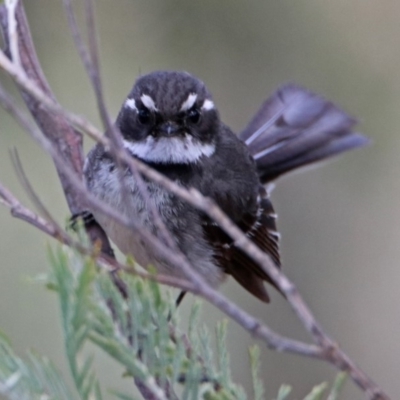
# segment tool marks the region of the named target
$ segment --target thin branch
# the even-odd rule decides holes
[[[18,4],[18,0],[5,0],[7,11],[7,18],[9,22],[8,27],[8,33],[10,54],[11,58],[16,66],[21,67],[21,62],[19,52],[17,26],[17,24],[15,16],[16,12],[16,8]]]
[[[39,211],[40,214],[60,232],[62,229],[57,223],[50,213],[44,205],[37,194],[35,192],[27,177],[25,172],[17,150],[18,149],[13,148],[10,153],[12,162],[18,178],[22,186],[32,201],[34,205]]]
[[[55,230],[53,225],[45,220],[22,205],[18,199],[4,186],[0,182],[0,202],[8,208],[10,209],[11,215],[28,223],[32,225],[43,232],[54,238],[58,238],[58,232]]]
[[[77,174],[81,176],[83,162],[82,141],[82,137],[80,133],[71,127],[71,124],[64,118],[54,113],[50,113],[42,107],[42,102],[30,94],[29,91],[22,91],[24,99],[31,113],[44,133],[55,145],[65,157],[66,161]],[[45,78],[37,58],[23,6],[19,3],[16,15],[18,22],[17,26],[18,30],[19,48],[22,60],[22,64],[24,71],[22,75],[26,81],[33,82],[38,92],[47,94],[46,98],[50,98],[52,103],[55,103],[55,99]],[[74,191],[71,190],[63,175],[58,171],[61,183],[64,190],[66,199],[72,214],[77,214],[85,209],[84,199],[79,198]],[[102,251],[106,254],[112,255],[113,251],[104,230],[97,223],[93,223],[87,230],[88,233],[93,243],[100,242],[102,246]],[[0,6],[0,20],[5,43],[9,46],[9,40],[7,36],[8,28],[7,10],[4,6]],[[9,61],[6,57],[5,62]]]
[[[99,110],[105,127],[107,132],[112,126],[112,122],[105,104],[105,99],[104,99],[99,60],[98,39],[96,27],[96,23],[93,0],[85,0],[84,2],[85,6],[86,22],[88,34],[89,47],[91,66],[89,74],[91,78],[97,101]]]
[[[86,71],[89,76],[91,76],[91,62],[90,57],[85,44],[82,38],[77,22],[73,8],[72,1],[70,0],[63,0],[64,7],[67,18],[68,25],[76,48]],[[92,83],[93,81],[92,77],[91,79]]]
[[[57,147],[63,150],[64,157],[64,161],[70,165],[73,170],[80,174],[82,170],[83,160],[82,150],[78,147],[82,145],[82,138],[61,115],[55,116],[48,113],[48,111],[42,108],[40,102],[23,89],[22,93],[25,101],[30,111],[34,116],[39,126],[49,139],[56,143]],[[19,1],[16,9],[17,27],[16,31],[19,40],[17,45],[11,46],[12,38],[5,36],[6,42],[10,47],[17,47],[20,60],[20,68],[15,68],[28,79],[35,81],[36,85],[50,98],[55,99],[55,98],[46,80],[38,62],[35,52],[30,50],[34,48],[29,28],[23,7]],[[67,186],[65,192],[67,201],[71,209],[75,212],[82,207],[79,199],[74,198],[74,194]],[[9,21],[4,16],[0,19],[3,25],[3,32],[8,32]],[[6,10],[3,5],[0,12],[6,13],[7,9]],[[6,57],[3,53],[1,57]]]
[[[92,0],[85,0],[85,11],[89,42],[89,47],[86,46],[79,29],[73,8],[71,0],[63,0],[65,10],[69,27],[77,50],[94,90],[98,107],[103,124],[106,130],[108,130],[112,124],[108,112],[107,108],[105,105],[101,80],[99,63],[97,37],[95,24],[94,7]]]

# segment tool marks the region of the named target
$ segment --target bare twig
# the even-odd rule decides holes
[[[36,208],[43,217],[54,226],[57,231],[62,231],[62,228],[58,225],[56,221],[51,215],[38,196],[33,189],[33,188],[27,177],[22,165],[17,149],[12,149],[10,153],[11,153],[11,159],[20,182],[25,191],[29,196],[33,203]]]
[[[91,62],[90,57],[85,44],[82,38],[77,22],[73,8],[72,1],[70,0],[63,0],[63,2],[68,23],[71,34],[78,52],[86,71],[89,76],[91,75]],[[92,83],[93,81],[92,77],[91,79]]]
[[[46,137],[55,144],[55,147],[65,156],[58,161],[63,160],[65,164],[69,165],[71,169],[81,176],[83,162],[82,147],[82,136],[77,130],[73,129],[68,120],[59,115],[52,113],[42,107],[42,102],[30,94],[29,91],[22,91],[24,99],[28,108]],[[29,27],[23,7],[19,2],[16,12],[18,40],[19,40],[19,53],[23,70],[21,74],[26,81],[33,82],[36,90],[41,93],[46,93],[46,97],[51,99],[52,103],[57,104],[43,73],[36,54],[32,40]],[[85,209],[84,199],[80,198],[75,191],[71,190],[63,175],[56,166],[64,190],[66,199],[70,209],[73,214],[77,214]],[[111,246],[103,229],[97,224],[92,224],[88,230],[88,234],[93,242],[99,241],[102,245],[102,250],[107,254],[113,254]],[[7,35],[9,22],[7,18],[7,10],[4,6],[0,6],[0,19],[2,30],[6,45],[10,46]],[[5,62],[11,64],[3,52],[1,55]]]
[[[39,216],[23,206],[15,196],[5,187],[0,183],[0,202],[8,208],[9,208],[11,213],[14,217],[22,220],[30,224],[52,237],[59,238],[58,233],[52,224],[48,222]]]
[[[18,4],[18,0],[6,0],[7,18],[9,22],[8,27],[8,32],[9,44],[10,54],[11,58],[16,66],[21,67],[21,62],[19,54],[18,43],[17,23],[15,18],[16,8]]]
[[[70,165],[73,170],[80,174],[82,169],[83,161],[82,152],[79,148],[82,142],[82,138],[62,116],[49,115],[49,113],[41,107],[39,102],[26,92],[23,91],[24,99],[29,109],[34,116],[40,127],[47,137],[55,143],[59,149],[63,149],[64,162]],[[25,72],[27,77],[34,80],[39,86],[43,92],[47,94],[50,98],[55,98],[41,71],[40,65],[33,51],[29,51],[33,46],[26,17],[20,2],[16,13],[18,21],[17,29],[19,40],[19,51],[21,62],[21,66]],[[66,198],[70,207],[74,212],[77,207],[82,208],[81,199],[74,198],[74,193],[66,185]]]
[[[69,27],[76,47],[82,62],[93,86],[98,107],[103,124],[106,130],[108,130],[112,124],[104,100],[99,63],[97,38],[95,25],[94,6],[92,0],[85,0],[85,5],[86,23],[88,32],[89,46],[87,47],[84,42],[77,23],[71,0],[63,0]]]

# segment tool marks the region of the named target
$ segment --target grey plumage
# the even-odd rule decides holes
[[[276,215],[263,184],[293,169],[365,144],[365,137],[352,131],[355,121],[331,103],[303,89],[293,86],[286,86],[265,102],[239,138],[221,122],[209,92],[201,81],[187,73],[161,71],[139,78],[120,111],[116,124],[122,135],[124,145],[128,151],[185,188],[193,187],[214,200],[235,223],[263,250],[269,254],[276,265],[280,268],[279,237],[276,227]],[[174,240],[196,270],[213,286],[218,286],[227,274],[232,276],[244,287],[261,300],[270,301],[263,281],[272,282],[266,273],[245,254],[237,248],[230,238],[213,222],[199,211],[153,182],[147,182],[148,199],[157,210]],[[102,145],[98,144],[88,154],[84,172],[88,190],[127,217],[132,218],[157,236],[157,230],[149,212],[149,204],[144,201],[136,182],[128,169],[123,171],[130,199],[123,199],[115,162]],[[124,254],[132,254],[141,265],[153,264],[163,273],[180,276],[180,270],[149,249],[135,233],[117,225],[104,215],[95,212],[94,217]]]

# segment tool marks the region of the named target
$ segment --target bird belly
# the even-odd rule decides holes
[[[119,179],[114,173],[114,177],[107,179],[107,184],[97,188],[92,188],[92,190],[100,199],[106,203],[114,210],[118,211],[128,222],[132,222],[137,229],[127,227],[119,223],[112,218],[101,212],[94,212],[94,217],[103,228],[109,237],[124,254],[133,256],[135,260],[142,266],[146,266],[150,264],[158,264],[157,259],[154,254],[145,243],[140,234],[139,229],[147,230],[151,234],[156,234],[156,228],[150,215],[149,209],[152,208],[159,211],[163,204],[168,201],[168,192],[162,191],[160,187],[152,183],[146,185],[147,192],[145,201],[135,181],[132,176],[125,177],[126,192],[126,196],[123,196]]]
[[[205,241],[200,224],[197,219],[197,213],[192,212],[192,216],[179,215],[179,210],[183,213],[188,211],[187,203],[183,203],[163,188],[154,183],[147,183],[147,192],[144,199],[141,195],[138,186],[131,175],[126,180],[127,194],[129,198],[123,198],[118,179],[107,179],[107,187],[90,188],[92,192],[114,209],[120,212],[122,216],[133,222],[139,229],[143,229],[160,238],[158,227],[154,223],[150,209],[156,210],[168,231],[195,270],[213,287],[217,286],[225,279],[225,273],[216,264],[211,246]],[[184,277],[180,267],[167,262],[164,257],[156,253],[152,247],[143,240],[138,230],[124,226],[118,223],[104,213],[93,212],[95,219],[103,228],[109,237],[125,255],[131,255],[137,263],[144,267],[152,266],[156,268],[159,273],[170,275],[180,278]],[[183,221],[188,221],[183,226],[178,224]],[[171,231],[178,232],[175,236]]]

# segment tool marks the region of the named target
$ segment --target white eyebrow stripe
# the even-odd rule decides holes
[[[206,99],[203,104],[201,108],[204,110],[209,110],[214,109],[214,102],[212,100],[208,99]]]
[[[125,102],[124,107],[127,107],[132,109],[136,111],[138,111],[137,107],[136,106],[135,100],[131,98],[128,98]]]
[[[148,95],[146,94],[142,94],[140,98],[144,106],[150,110],[154,111],[158,111],[158,110],[153,99]]]
[[[183,103],[180,109],[180,111],[186,111],[190,109],[195,103],[197,99],[197,94],[193,93],[189,93],[188,97]]]

